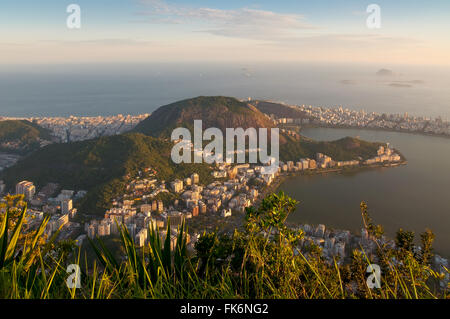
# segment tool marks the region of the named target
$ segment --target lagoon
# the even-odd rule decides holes
[[[321,223],[333,228],[346,229],[359,233],[362,224],[359,206],[362,200],[368,204],[370,214],[377,224],[382,224],[387,235],[393,238],[399,227],[416,232],[416,239],[420,238],[419,234],[429,227],[436,235],[434,247],[437,253],[449,257],[450,251],[450,138],[445,138],[394,132],[352,129],[314,128],[302,129],[302,135],[319,140],[334,140],[346,136],[359,137],[367,141],[389,142],[407,158],[409,164],[393,168],[378,168],[335,174],[304,176],[300,175],[289,178],[278,187],[300,202],[296,212],[289,217],[289,222],[317,224]]]

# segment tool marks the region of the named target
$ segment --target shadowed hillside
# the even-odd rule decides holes
[[[251,127],[256,128],[269,128],[274,126],[272,122],[263,114],[254,107],[230,97],[199,97],[181,101],[158,108],[152,115],[138,125],[133,131],[152,136],[160,136],[169,137],[173,130],[178,127],[192,128],[195,120],[202,120],[204,128],[215,127],[221,129],[224,133],[226,128],[247,128]]]
[[[125,175],[132,175],[147,167],[153,167],[157,172],[158,179],[170,180],[176,176],[187,176],[197,171],[203,180],[211,179],[209,166],[205,164],[184,164],[176,165],[170,159],[170,155],[172,144],[168,141],[139,134],[128,134],[106,137],[80,142],[49,145],[36,152],[31,156],[24,158],[14,166],[4,171],[2,177],[7,184],[11,188],[18,182],[25,179],[34,181],[39,188],[50,182],[59,183],[63,188],[88,190],[88,194],[81,204],[82,209],[84,213],[91,213],[103,214],[105,209],[109,208],[112,199],[124,192],[125,188]]]
[[[47,141],[51,140],[50,131],[34,123],[24,120],[8,120],[4,121],[0,121],[0,151],[12,152],[22,154],[38,149],[40,146],[40,142],[45,140]]]

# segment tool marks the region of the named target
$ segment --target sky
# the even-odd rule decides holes
[[[419,1],[415,0],[375,0],[371,1],[351,0],[307,0],[262,0],[258,1],[238,0],[217,1],[213,0],[69,0],[2,0],[0,4],[0,65],[49,64],[170,62],[305,62],[402,64],[421,65],[450,65],[450,0]],[[67,8],[71,3],[80,6],[80,28],[71,29],[67,27],[68,12]],[[369,15],[367,8],[371,3],[380,7],[380,28],[368,28],[367,21]]]

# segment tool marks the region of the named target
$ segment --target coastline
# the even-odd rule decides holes
[[[253,206],[257,207],[260,203],[262,199],[270,193],[277,193],[279,189],[286,180],[291,177],[302,176],[323,175],[335,173],[339,174],[344,173],[355,173],[361,171],[379,168],[391,168],[403,166],[407,165],[407,160],[403,159],[402,161],[388,164],[382,163],[373,164],[369,165],[361,165],[348,167],[334,168],[320,169],[308,170],[294,171],[282,173],[274,179],[272,183],[266,187],[264,189],[258,196],[253,205]]]
[[[374,131],[387,132],[402,133],[416,135],[420,136],[439,137],[443,138],[450,139],[450,135],[444,134],[429,133],[425,132],[417,131],[413,131],[393,129],[386,128],[366,127],[356,126],[334,125],[311,124],[307,124],[305,125],[297,125],[300,129],[300,134],[303,128],[319,128],[342,129],[348,129],[363,130]]]

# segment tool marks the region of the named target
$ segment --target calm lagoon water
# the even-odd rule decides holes
[[[322,223],[331,227],[359,232],[362,224],[359,205],[362,200],[368,204],[370,213],[375,222],[383,225],[387,234],[393,237],[399,228],[415,231],[417,239],[424,228],[430,228],[436,234],[435,247],[436,251],[445,256],[450,257],[450,139],[444,138],[391,132],[347,129],[311,128],[303,130],[303,135],[320,140],[333,140],[347,136],[358,136],[363,139],[372,141],[389,142],[406,156],[409,165],[392,168],[384,168],[365,170],[353,173],[310,176],[298,176],[290,178],[279,188],[300,202],[296,212],[290,216],[290,221],[295,222],[317,224]]]

